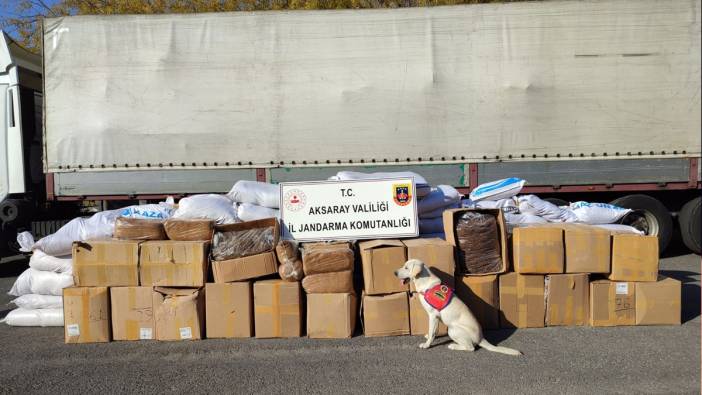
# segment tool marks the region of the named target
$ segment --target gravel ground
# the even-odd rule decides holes
[[[367,338],[357,336],[349,340],[278,339],[274,340],[208,340],[193,342],[116,342],[105,344],[64,345],[62,328],[15,328],[0,324],[0,393],[135,392],[179,392],[278,393],[282,392],[343,393],[457,393],[536,393],[700,393],[700,256],[682,255],[662,259],[661,272],[683,281],[683,326],[595,328],[582,327],[487,331],[486,335],[492,342],[520,349],[524,357],[512,357],[479,350],[472,353],[447,350],[448,338],[439,338],[430,350],[417,349],[420,339],[416,337]],[[26,262],[0,263],[0,318],[9,311],[7,291]]]

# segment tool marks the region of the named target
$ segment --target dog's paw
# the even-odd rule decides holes
[[[425,342],[426,343],[423,343],[419,344],[419,348],[422,349],[428,349],[430,346],[430,344],[429,344]]]

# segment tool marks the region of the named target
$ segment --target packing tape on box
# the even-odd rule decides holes
[[[79,336],[86,340],[92,339],[91,335],[90,320],[90,313],[89,309],[90,305],[90,297],[89,292],[90,290],[86,288],[82,290],[80,295],[81,301],[81,306],[82,312],[80,322],[80,332]]]
[[[233,334],[235,326],[236,320],[237,315],[238,315],[236,311],[230,310],[232,305],[232,286],[227,286],[225,290],[223,298],[220,302],[223,303],[226,310],[226,328],[229,333],[227,334]]]
[[[273,283],[273,289],[272,306],[255,306],[255,312],[263,314],[270,314],[273,322],[274,333],[273,337],[280,337],[282,333],[282,315],[288,315],[299,316],[299,305],[289,305],[291,304],[282,305],[280,302],[280,283]]]
[[[564,314],[563,321],[565,323],[569,325],[573,325],[573,319],[574,313],[573,308],[574,310],[574,296],[570,295],[566,297]]]
[[[139,339],[139,328],[138,321],[129,318],[126,322],[126,336],[127,340]],[[136,288],[127,288],[129,317],[131,316],[135,306],[136,302]]]
[[[517,276],[516,288],[517,298],[517,304],[518,322],[517,320],[519,326],[527,326],[528,310],[528,301],[526,298],[525,277],[521,276]]]

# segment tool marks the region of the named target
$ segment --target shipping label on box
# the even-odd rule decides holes
[[[324,293],[322,294],[311,294],[307,295],[307,333],[309,338],[324,338],[328,339],[337,338],[348,338],[352,337],[355,329],[356,317],[358,313],[356,295],[349,293]]]
[[[656,281],[658,276],[659,256],[659,249],[658,238],[655,236],[647,236],[628,234],[614,234],[612,237],[612,243],[611,272],[608,278],[614,281]]]
[[[636,299],[635,325],[681,325],[681,282],[671,278],[661,276],[657,282],[636,282]]]
[[[73,271],[74,282],[76,286],[135,286],[139,285],[138,269],[140,241],[104,240],[102,241],[74,242],[72,249]]]
[[[205,322],[204,289],[200,288],[175,288],[155,287],[152,294],[156,331],[156,339],[168,341],[175,340],[193,340],[202,339],[203,331]]]
[[[454,247],[449,243],[444,240],[437,238],[429,238],[425,239],[417,239],[403,240],[407,250],[407,260],[418,259],[425,263],[437,277],[439,277],[443,284],[452,288],[455,286],[454,277],[455,270]],[[410,290],[415,292],[414,283],[410,281]]]
[[[524,275],[516,273],[508,273],[499,276],[500,321],[501,327],[508,328],[531,328],[544,327],[545,317],[545,304],[544,275]]]
[[[200,287],[204,286],[207,273],[208,251],[209,243],[200,241],[148,241],[141,244],[139,272],[140,270],[141,285],[148,286],[183,287]]]
[[[64,332],[65,338],[65,343],[84,343],[109,342],[111,337],[110,328],[110,304],[108,287],[71,287],[63,289]]]
[[[589,274],[555,274],[546,276],[545,282],[546,304],[546,326],[578,326],[587,325],[589,313]]]
[[[461,276],[456,279],[456,294],[466,305],[471,311],[480,324],[483,329],[495,329],[499,328],[499,306],[498,275],[487,275],[485,276]]]
[[[410,335],[409,305],[407,292],[401,292],[392,294],[376,296],[372,295],[363,295],[362,307],[363,313],[363,323],[364,335],[368,337]]]
[[[222,283],[247,280],[265,276],[277,273],[278,269],[278,263],[274,252],[268,252],[260,254],[221,261],[212,261],[213,276],[215,283]]]
[[[535,227],[514,228],[512,238],[512,253],[513,257],[514,271],[523,274],[540,274],[563,273],[564,267],[564,257],[563,230],[558,228],[550,227]]]
[[[238,338],[253,337],[253,303],[252,286],[250,282],[233,282],[220,284],[207,283],[205,288],[206,324],[206,330],[207,338]]]
[[[616,282],[605,280],[598,280],[590,282],[590,326],[614,326],[635,325],[635,320],[636,299],[635,290],[635,283],[631,282]]]
[[[373,240],[359,243],[359,248],[361,255],[365,294],[372,295],[384,294],[407,291],[409,286],[402,284],[400,280],[394,275],[395,270],[403,266],[407,260],[405,246],[400,240]]]
[[[152,287],[111,287],[110,291],[112,326],[113,341],[125,340],[133,341],[138,340],[148,340],[155,339],[155,323],[153,313]]]
[[[422,295],[418,293],[414,293],[409,297],[410,313],[410,334],[414,336],[423,336],[427,334],[429,329],[429,317],[421,302]],[[448,331],[447,326],[443,322],[439,322],[436,333],[436,336],[442,336],[447,335]]]
[[[255,337],[260,338],[275,338],[298,337],[302,335],[302,307],[300,282],[288,282],[281,280],[265,280],[254,282],[254,291]]]

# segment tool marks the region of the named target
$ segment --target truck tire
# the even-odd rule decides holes
[[[621,223],[632,226],[642,231],[647,235],[653,235],[658,237],[659,243],[659,253],[662,253],[667,247],[671,239],[673,230],[673,223],[671,215],[665,206],[656,199],[646,195],[640,194],[635,194],[621,197],[612,201],[611,204],[625,208],[635,210],[621,219]]]
[[[547,198],[543,199],[543,200],[551,203],[557,206],[568,206],[571,204],[570,203],[562,199],[558,198]]]
[[[699,255],[702,251],[702,210],[701,206],[702,202],[702,197],[698,197],[684,204],[678,216],[682,240],[683,242],[690,250]]]

